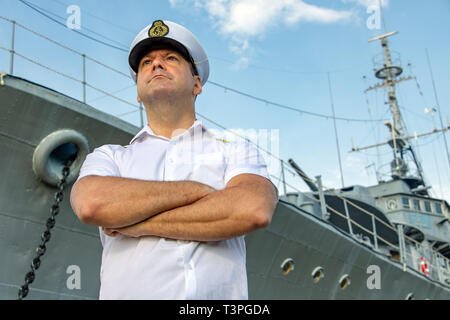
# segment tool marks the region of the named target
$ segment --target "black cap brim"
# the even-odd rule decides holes
[[[170,38],[164,37],[154,37],[145,39],[138,43],[129,54],[129,64],[135,73],[137,73],[141,59],[151,50],[166,49],[168,48],[173,49],[178,52],[189,62],[193,65],[196,74],[198,74],[197,70],[194,63],[193,59],[186,48],[182,44],[177,41]]]

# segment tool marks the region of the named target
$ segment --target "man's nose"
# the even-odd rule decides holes
[[[155,57],[152,61],[152,71],[155,71],[157,69],[161,69],[165,70],[165,65],[163,59],[160,57]]]

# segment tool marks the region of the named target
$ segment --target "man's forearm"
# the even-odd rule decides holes
[[[192,181],[175,181],[171,182],[149,181],[116,177],[88,176],[76,182],[72,189],[71,196],[72,207],[82,222],[93,225],[109,228],[118,228],[136,224],[159,213],[190,204],[216,190],[206,185]]]
[[[117,233],[132,237],[151,236],[156,236],[181,240],[200,241],[218,241],[246,234],[268,225],[276,205],[276,195],[269,186],[263,192],[267,196],[256,200],[249,197],[256,188],[265,188],[261,186],[246,186],[229,188],[215,192],[204,197],[192,204],[170,210],[155,216],[135,225],[119,229],[106,229],[105,234],[110,235],[117,235]]]

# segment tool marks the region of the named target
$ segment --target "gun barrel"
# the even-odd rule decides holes
[[[318,188],[313,182],[300,168],[295,162],[293,159],[289,159],[288,162],[304,181],[313,192],[318,192]]]

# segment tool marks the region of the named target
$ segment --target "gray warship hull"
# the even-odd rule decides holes
[[[321,218],[315,210],[305,210],[298,200],[301,194],[282,196],[277,206],[271,225],[246,237],[247,251],[247,264],[250,299],[403,299],[407,298],[426,299],[450,299],[450,290],[447,285],[420,272],[407,263],[397,260],[382,250],[375,250],[371,244],[356,237],[337,222]],[[16,299],[41,238],[57,189],[37,175],[33,165],[36,149],[50,134],[64,130],[73,130],[85,138],[90,149],[107,143],[127,144],[140,129],[92,108],[87,105],[37,84],[12,76],[4,75],[0,87],[0,140],[1,152],[0,163],[2,170],[0,182],[0,248],[2,255],[0,266],[0,299]],[[69,200],[70,183],[64,192],[64,199],[40,266],[36,273],[36,280],[31,284],[27,299],[98,299],[99,275],[102,249],[97,228],[80,223],[71,208]],[[80,285],[77,289],[70,285],[72,273],[71,265],[79,268]],[[395,245],[399,242],[386,230],[386,235]],[[380,274],[371,274],[370,266],[376,266]],[[53,159],[53,167],[62,168],[57,159]],[[380,236],[383,231],[378,222]]]

